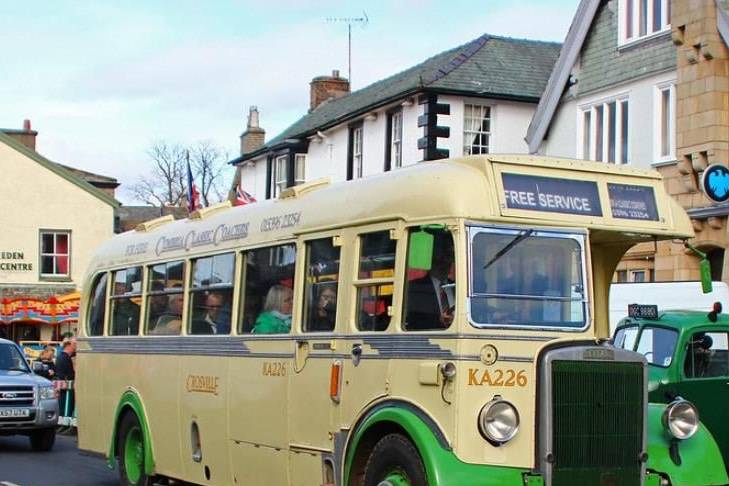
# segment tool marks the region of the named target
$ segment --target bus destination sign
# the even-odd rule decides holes
[[[602,216],[599,194],[596,182],[506,173],[502,173],[505,199],[507,207],[511,209],[518,209],[592,216]]]
[[[608,190],[612,214],[614,218],[637,220],[656,221],[659,219],[653,187],[621,184],[608,183]]]

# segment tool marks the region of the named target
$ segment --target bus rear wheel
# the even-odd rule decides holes
[[[377,442],[372,451],[365,467],[363,486],[427,486],[427,482],[424,465],[417,450],[410,440],[400,434],[394,433],[385,436]]]
[[[117,452],[121,486],[153,486],[152,478],[146,475],[144,465],[145,450],[144,449],[144,433],[138,418],[134,413],[127,413],[121,420],[117,435]]]

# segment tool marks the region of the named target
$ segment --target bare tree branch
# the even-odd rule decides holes
[[[150,171],[146,174],[139,177],[137,182],[131,187],[131,191],[135,198],[143,202],[157,206],[163,206],[167,205],[179,206],[185,195],[185,148],[179,145],[171,145],[163,140],[153,144],[148,151],[147,154],[151,160]]]

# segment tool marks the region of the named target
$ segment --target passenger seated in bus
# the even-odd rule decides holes
[[[450,326],[453,319],[453,313],[455,305],[455,286],[449,275],[454,262],[453,242],[449,233],[436,233],[434,242],[432,262],[431,267],[426,276],[409,282],[407,292],[406,330],[421,330],[444,329]]]
[[[211,291],[206,295],[203,309],[195,309],[197,315],[193,315],[192,326],[192,334],[229,334],[230,330],[231,316],[231,312],[230,307],[227,303],[226,295],[220,292]],[[198,312],[200,310],[204,311],[202,313]]]
[[[182,293],[169,295],[167,309],[158,319],[154,329],[154,334],[173,335],[179,334],[182,326],[182,316],[184,297]]]
[[[307,330],[315,332],[325,332],[334,330],[335,323],[337,294],[337,283],[332,280],[325,280],[315,285],[318,292],[318,296],[310,313],[309,321]]]
[[[704,333],[698,333],[693,335],[691,341],[688,343],[689,351],[686,356],[685,367],[685,376],[689,378],[697,378],[704,377],[711,361],[713,339]]]
[[[293,305],[293,292],[291,288],[276,284],[272,286],[268,291],[265,301],[263,311],[257,318],[252,333],[263,334],[289,333],[291,329],[291,316]]]
[[[155,294],[149,296],[148,304],[149,308],[147,322],[152,325],[156,324],[161,315],[164,314],[168,306],[168,297],[163,294]],[[164,283],[160,281],[156,280],[151,282],[150,291],[155,292],[164,291]]]

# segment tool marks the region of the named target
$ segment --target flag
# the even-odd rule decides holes
[[[187,189],[188,209],[190,213],[200,208],[199,197],[199,193],[195,185],[189,161],[189,155],[188,153],[187,166]]]
[[[255,202],[257,201],[253,196],[244,190],[242,188],[240,184],[236,188],[236,193],[235,206],[240,206]]]

